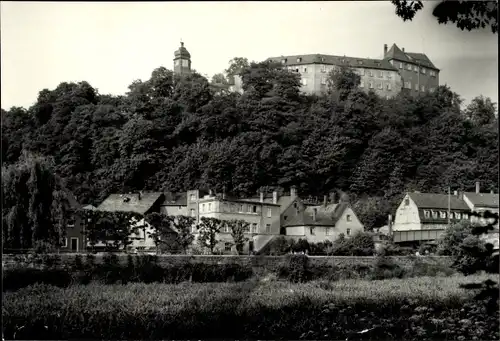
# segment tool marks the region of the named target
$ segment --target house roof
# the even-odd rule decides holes
[[[305,210],[289,221],[284,224],[284,227],[299,226],[335,226],[338,220],[341,216],[344,211],[349,205],[346,203],[340,203],[338,204],[331,204],[326,206],[322,205],[311,206],[307,206]],[[313,219],[313,213],[316,209],[316,220]]]
[[[287,66],[313,64],[325,64],[358,68],[378,69],[396,71],[398,70],[388,62],[390,61],[383,59],[373,59],[353,57],[318,54],[311,54],[307,55],[298,55],[274,57],[269,58],[265,61],[271,61],[281,63],[284,58],[287,61],[283,65]],[[301,61],[297,61],[299,57]]]
[[[423,66],[437,70],[439,70],[431,61],[425,54],[421,53],[408,52],[404,52],[395,44],[393,44],[384,57],[384,60],[389,60],[394,59],[399,61],[403,61],[413,63],[417,63]]]
[[[82,209],[87,210],[94,210],[98,209],[94,206],[90,204],[83,206]]]
[[[170,192],[165,192],[164,195],[164,200],[162,203],[163,206],[187,206],[187,193],[185,192],[178,193]]]
[[[464,194],[471,203],[476,207],[495,208],[499,208],[499,194],[466,192]]]
[[[135,212],[140,214],[144,214],[148,212],[151,208],[159,199],[163,197],[163,193],[159,192],[147,192],[141,194],[141,198],[139,199],[139,193],[131,194],[112,194],[107,197],[97,208],[97,210],[101,211],[116,212],[114,211],[131,212]]]
[[[466,203],[461,199],[456,196],[452,195],[450,197],[446,194],[423,193],[419,193],[411,192],[413,193],[408,193],[409,197],[414,201],[418,208],[425,209],[425,208],[432,209],[437,209],[448,210],[448,201],[450,198],[450,208],[454,210],[470,210]]]

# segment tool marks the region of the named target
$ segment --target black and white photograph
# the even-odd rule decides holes
[[[452,340],[463,341],[500,340],[498,45],[498,0],[386,0],[382,1],[108,1],[0,1],[1,101],[2,340]]]

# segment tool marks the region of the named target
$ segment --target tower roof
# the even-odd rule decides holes
[[[175,58],[176,59],[181,58],[190,59],[190,54],[184,46],[184,44],[185,43],[181,42],[181,47],[180,45],[179,49],[174,52]]]

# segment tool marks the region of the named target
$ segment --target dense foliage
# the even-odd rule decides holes
[[[498,122],[495,105],[488,98],[478,97],[464,110],[460,110],[460,97],[445,86],[416,98],[401,94],[393,99],[387,100],[353,87],[358,79],[348,72],[331,75],[329,91],[322,96],[306,96],[299,93],[300,83],[297,75],[268,63],[250,63],[239,59],[229,68],[241,72],[245,93],[216,95],[211,92],[208,81],[197,73],[181,79],[163,67],[153,70],[150,80],[133,82],[125,96],[102,95],[86,82],[61,84],[55,89],[41,91],[35,104],[27,109],[16,107],[2,111],[2,165],[12,165],[20,159],[24,149],[52,157],[56,174],[75,195],[80,203],[98,205],[109,193],[142,190],[161,190],[182,191],[203,186],[238,195],[253,195],[261,188],[272,186],[284,188],[297,185],[300,194],[318,196],[336,190],[347,192],[359,211],[361,220],[370,228],[383,223],[400,199],[400,194],[409,189],[439,192],[450,186],[455,190],[468,190],[479,180],[485,190],[496,188],[498,177]]]
[[[472,300],[469,292],[458,288],[458,284],[486,278],[482,275],[469,278],[455,276],[440,278],[421,278],[401,280],[367,281],[313,282],[302,284],[272,281],[268,282],[246,281],[242,283],[160,284],[92,285],[61,288],[39,285],[4,294],[3,307],[3,333],[6,339],[35,339],[42,340],[73,339],[289,339],[333,340],[361,339],[362,335],[356,336],[356,332],[369,329],[368,340],[497,340],[499,327],[498,309],[490,313],[480,304]]]

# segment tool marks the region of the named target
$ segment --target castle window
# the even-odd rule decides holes
[[[414,71],[417,72],[418,72],[419,67],[415,65],[414,66]]]
[[[252,223],[252,228],[251,232],[254,233],[258,232],[257,229],[258,231],[257,223]]]
[[[369,76],[372,77],[374,76],[374,74],[372,70],[369,71]]]
[[[304,66],[303,69],[303,73],[307,73],[307,67]]]
[[[369,88],[372,89],[374,88],[373,83],[374,82],[369,82]]]
[[[419,89],[419,88],[418,84],[415,84],[415,91],[418,91]]]
[[[383,83],[381,82],[379,83],[378,84],[378,89],[382,90],[383,88]]]
[[[401,69],[403,69],[403,64],[404,63],[400,62],[399,67]]]
[[[325,73],[326,71],[326,65],[321,65],[321,72]]]
[[[272,209],[271,208],[267,208],[267,217],[269,217],[269,219],[272,215]]]
[[[359,69],[359,74],[362,76],[366,75],[365,74],[365,69]]]
[[[391,85],[391,83],[388,83],[387,86],[387,90],[391,91],[392,90]]]
[[[383,78],[383,71],[379,71],[379,78]]]

